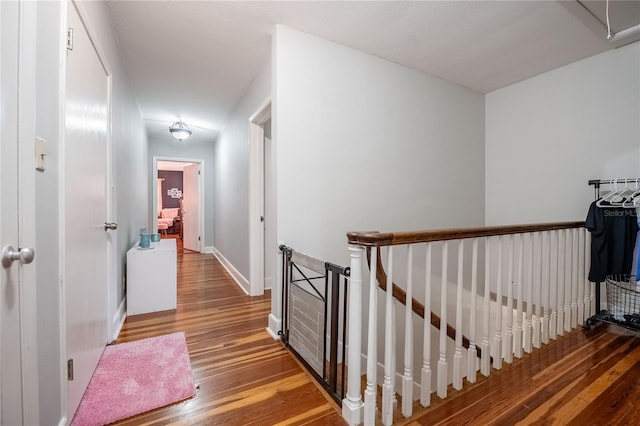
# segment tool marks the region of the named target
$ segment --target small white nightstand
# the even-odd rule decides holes
[[[176,243],[175,239],[162,239],[158,242],[153,243],[150,249],[141,249],[138,244],[127,252],[127,315],[134,315],[153,312],[176,309],[177,303],[177,276]]]

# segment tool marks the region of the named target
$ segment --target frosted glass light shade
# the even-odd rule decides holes
[[[188,126],[180,120],[180,121],[173,123],[169,130],[173,137],[180,141],[187,139],[192,133]]]

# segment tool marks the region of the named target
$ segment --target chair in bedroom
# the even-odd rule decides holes
[[[160,217],[158,219],[158,229],[161,229],[161,225],[165,225],[167,230],[171,228],[175,230],[175,225],[176,219],[179,215],[179,208],[163,208],[160,213]]]
[[[166,235],[167,233],[168,225],[165,223],[158,223],[158,230],[161,234]]]

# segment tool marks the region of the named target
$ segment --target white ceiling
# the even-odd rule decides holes
[[[180,116],[194,132],[188,143],[213,141],[238,102],[271,54],[271,34],[273,26],[280,23],[305,32],[355,48],[485,93],[612,48],[606,37],[606,29],[576,1],[344,1],[120,1],[108,0],[108,4],[125,67],[131,79],[150,137],[170,137],[167,127]],[[625,11],[610,14],[612,28],[628,27],[640,21],[639,1],[611,1],[611,8],[625,6]],[[589,1],[591,9],[604,10],[603,2]]]

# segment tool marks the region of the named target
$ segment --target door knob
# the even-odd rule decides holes
[[[32,262],[35,256],[35,252],[33,248],[22,248],[15,252],[13,247],[7,244],[2,250],[2,264],[4,268],[9,268],[14,261],[19,261],[23,264],[28,264]]]
[[[117,223],[113,223],[105,222],[104,226],[105,230],[105,231],[110,230],[116,230],[117,228]]]

